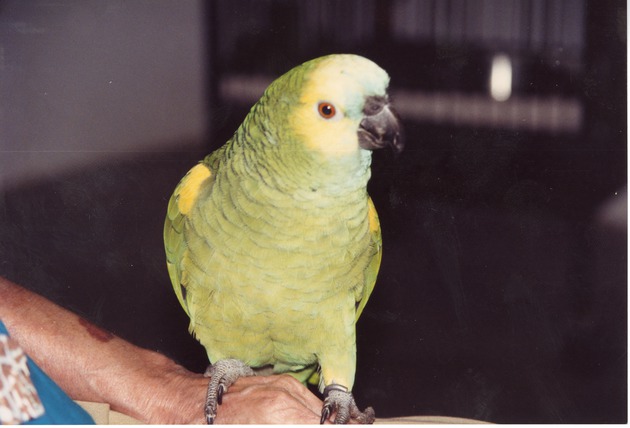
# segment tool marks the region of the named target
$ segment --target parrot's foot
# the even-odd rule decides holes
[[[367,408],[362,413],[357,406],[351,392],[341,385],[331,384],[324,389],[324,404],[321,416],[320,424],[322,424],[329,418],[333,411],[338,411],[334,421],[335,424],[347,424],[351,418],[362,424],[372,424],[375,419],[375,413],[372,407]]]
[[[217,413],[217,405],[221,404],[223,395],[228,389],[238,378],[255,375],[254,371],[248,366],[241,361],[236,359],[223,359],[209,366],[203,376],[211,377],[208,387],[205,408],[205,413],[207,424],[213,424],[215,418]]]

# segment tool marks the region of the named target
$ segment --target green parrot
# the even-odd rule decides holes
[[[190,331],[206,349],[210,364],[206,375],[210,377],[205,412],[208,423],[213,423],[222,396],[238,377],[272,373],[289,373],[303,382],[317,375],[324,400],[321,423],[336,412],[335,423],[347,423],[351,418],[366,424],[375,421],[372,407],[360,412],[352,395],[356,364],[355,325],[374,287],[381,259],[381,233],[376,210],[367,192],[372,150],[388,146],[399,152],[403,147],[398,118],[389,104],[387,91],[390,76],[374,62],[356,55],[342,54],[316,58],[292,69],[270,85],[228,142],[198,163],[181,180],[170,199],[164,229],[164,237],[168,270],[176,295],[190,319]]]

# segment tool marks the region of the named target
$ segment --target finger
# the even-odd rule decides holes
[[[311,411],[285,389],[266,384],[259,384],[251,385],[236,393],[232,389],[224,396],[224,403],[217,417],[216,423],[234,423],[247,424],[251,423],[266,424],[284,424],[288,423],[311,424],[317,424],[319,415]]]

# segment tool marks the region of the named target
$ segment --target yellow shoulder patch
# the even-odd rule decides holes
[[[200,163],[192,168],[181,181],[177,190],[177,206],[181,214],[187,215],[191,209],[198,196],[202,183],[212,175],[212,174],[208,167],[202,163]]]

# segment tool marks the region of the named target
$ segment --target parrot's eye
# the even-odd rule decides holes
[[[335,106],[330,103],[326,102],[321,102],[318,106],[318,111],[321,117],[325,119],[329,119],[333,118],[336,114],[336,110]]]

